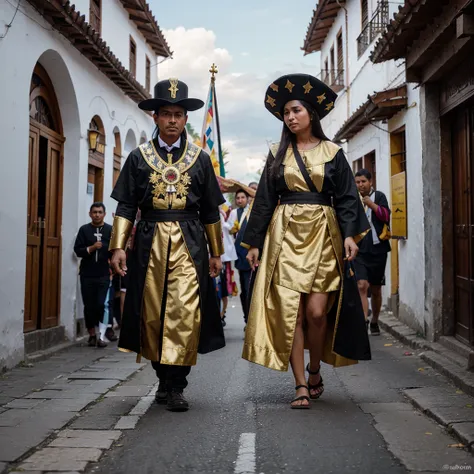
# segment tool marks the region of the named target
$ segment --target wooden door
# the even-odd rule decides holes
[[[473,129],[473,110],[463,109],[457,113],[453,120],[452,133],[453,187],[454,255],[454,266],[455,292],[454,296],[456,320],[455,325],[455,333],[457,338],[468,344],[473,345],[473,271],[472,261],[473,255],[472,224],[472,199],[471,194],[472,176],[471,172],[472,164],[471,158],[473,147],[472,137]]]
[[[26,277],[25,292],[24,327],[24,331],[27,332],[36,329],[38,324],[39,280],[41,249],[41,222],[38,218],[38,193],[39,151],[40,129],[30,125],[29,144],[28,196],[27,225]]]
[[[47,137],[47,163],[46,184],[45,203],[42,242],[42,274],[41,323],[42,329],[57,326],[59,321],[61,267],[61,254],[62,190],[62,170],[63,166],[62,153],[62,139],[50,134]]]

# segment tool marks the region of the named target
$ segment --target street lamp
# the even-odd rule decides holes
[[[97,149],[98,141],[100,133],[98,130],[90,129],[89,128],[88,132],[89,150],[95,152]]]

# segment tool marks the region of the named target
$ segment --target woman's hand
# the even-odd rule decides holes
[[[344,242],[345,253],[345,257],[348,261],[352,261],[356,258],[359,249],[357,245],[352,237],[347,237]]]
[[[252,246],[249,250],[246,258],[251,267],[252,270],[254,270],[258,267],[259,263],[258,256],[259,258],[259,249]]]

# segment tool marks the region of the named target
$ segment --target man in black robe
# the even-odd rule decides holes
[[[186,84],[174,78],[156,83],[153,99],[142,101],[139,105],[140,109],[153,111],[158,133],[155,138],[130,153],[111,196],[119,202],[114,222],[110,247],[113,252],[112,264],[118,273],[130,275],[125,302],[119,346],[121,350],[135,352],[151,361],[160,382],[155,398],[158,403],[166,403],[170,411],[186,411],[189,405],[183,394],[192,365],[196,365],[197,353],[206,353],[222,348],[225,344],[216,293],[211,280],[221,272],[223,248],[219,205],[224,202],[209,155],[187,140],[185,129],[188,111],[197,110],[204,105],[201,100],[189,98]],[[138,207],[141,211],[141,219],[136,228],[134,243],[127,261],[124,250],[132,228]]]

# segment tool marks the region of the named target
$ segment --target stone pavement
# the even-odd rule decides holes
[[[146,375],[147,385],[140,378],[140,372],[146,364],[136,364],[135,355],[118,352],[114,343],[107,348],[102,349],[74,346],[39,363],[20,366],[0,377],[0,472],[7,468],[11,470],[18,466],[20,471],[83,471],[89,461],[97,461],[104,450],[120,437],[122,429],[133,428],[138,416],[144,413],[153,400],[146,396],[155,390],[149,382],[154,379]],[[43,448],[28,457],[38,446]],[[127,379],[138,372],[137,377],[132,380]],[[58,431],[67,426],[66,430]]]

